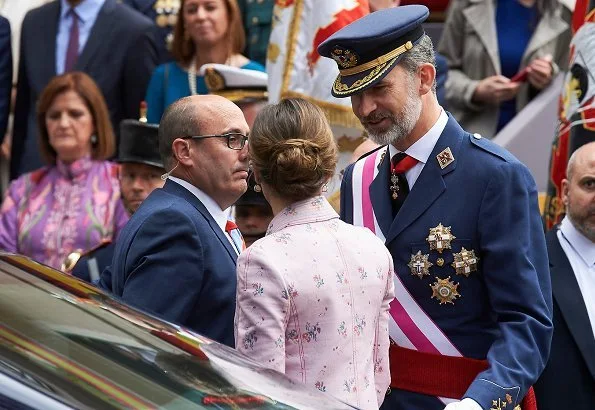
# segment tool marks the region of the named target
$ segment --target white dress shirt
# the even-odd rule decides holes
[[[60,0],[61,10],[59,18],[58,30],[56,38],[56,73],[59,75],[64,73],[65,67],[65,61],[73,18],[72,14],[67,13],[71,10],[70,4],[65,0]],[[96,20],[100,10],[104,4],[105,0],[85,0],[76,6],[74,9],[78,16],[78,25],[79,33],[78,52],[79,58],[89,37],[92,28]]]
[[[563,220],[557,233],[559,241],[569,261],[576,278],[586,306],[592,329],[595,338],[595,243],[591,241],[574,227],[567,215]]]
[[[226,231],[226,226],[230,212],[229,208],[222,210],[218,204],[209,196],[200,189],[186,181],[176,177],[170,176],[167,178],[185,188],[198,198],[221,229],[225,236],[228,240],[237,254],[239,254],[231,237]]]
[[[441,110],[440,116],[435,123],[426,134],[408,148],[404,153],[415,159],[419,162],[404,174],[411,189],[421,173],[448,121],[448,117],[444,110]],[[391,144],[389,147],[391,160],[396,154],[402,152],[398,150]]]

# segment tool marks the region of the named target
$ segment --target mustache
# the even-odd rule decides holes
[[[361,118],[361,122],[365,125],[371,122],[379,122],[385,119],[390,119],[394,121],[395,117],[389,113],[375,112],[373,112],[368,115]]]

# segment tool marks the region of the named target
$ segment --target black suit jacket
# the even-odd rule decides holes
[[[595,410],[595,339],[590,323],[584,299],[581,295],[579,286],[569,261],[559,242],[557,236],[558,226],[548,232],[546,236],[550,265],[553,295],[553,313],[554,333],[552,341],[550,357],[545,369],[535,386],[538,410],[559,410],[563,409],[582,410]]]
[[[0,143],[2,143],[6,132],[10,110],[13,67],[11,41],[11,30],[9,21],[4,17],[0,16]]]
[[[151,21],[126,5],[120,4],[113,0],[106,0],[99,13],[85,45],[75,65],[75,70],[85,72],[93,78],[101,90],[108,106],[114,130],[118,130],[120,120],[130,118],[138,118],[140,103],[144,98],[149,79],[158,61],[158,53],[155,28]],[[35,106],[37,100],[44,88],[56,73],[55,65],[56,41],[60,12],[60,1],[54,1],[28,12],[23,21],[21,32],[20,54],[11,161],[11,178],[40,167],[42,163],[38,148]]]

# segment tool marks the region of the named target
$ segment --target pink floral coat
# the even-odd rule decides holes
[[[388,326],[389,304],[394,298],[392,257],[381,241],[367,229],[349,225],[341,221],[325,198],[317,197],[291,205],[274,217],[265,236],[240,255],[237,266],[237,305],[235,318],[236,348],[264,365],[284,373],[292,379],[331,394],[355,406],[365,409],[379,409],[390,381],[388,354],[389,344]]]

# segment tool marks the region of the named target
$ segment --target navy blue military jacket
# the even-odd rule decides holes
[[[465,357],[488,360],[489,368],[478,375],[465,394],[487,409],[507,398],[514,400],[510,409],[517,405],[541,373],[548,358],[552,334],[552,297],[547,252],[538,205],[536,185],[528,169],[507,151],[480,136],[466,133],[450,115],[449,120],[421,173],[396,217],[392,217],[390,182],[390,162],[387,154],[379,165],[379,170],[369,189],[372,206],[388,248],[393,256],[396,274],[419,305]],[[436,398],[403,391],[393,391],[386,401],[397,403],[394,408],[444,409]],[[353,223],[353,164],[345,172],[341,190],[341,219]],[[450,303],[440,304],[431,287],[439,278],[458,283],[459,298]],[[440,225],[450,228],[456,239],[441,253],[431,250],[430,229]],[[476,269],[467,276],[457,273],[453,265],[455,252],[460,254],[463,248],[473,251],[478,259]],[[432,265],[422,279],[414,274],[409,264],[418,252],[428,256]],[[437,156],[449,147],[454,161],[441,168]]]
[[[128,304],[142,309],[175,323],[185,326],[219,342],[234,347],[234,322],[236,291],[236,252],[222,230],[198,198],[185,188],[175,182],[168,180],[163,187],[153,191],[132,216],[118,237],[111,266],[102,276],[100,286],[105,287]],[[111,287],[104,284],[111,281]]]

